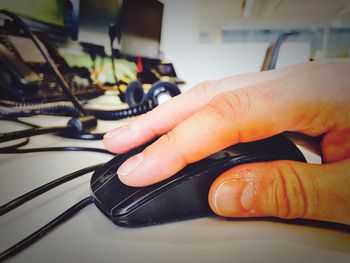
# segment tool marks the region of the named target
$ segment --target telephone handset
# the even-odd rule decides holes
[[[24,62],[19,59],[16,58],[4,45],[0,43],[0,59],[1,63],[5,66],[14,74],[21,84],[26,85],[37,85],[39,80],[39,76],[27,66]]]
[[[22,61],[16,57],[10,51],[7,47],[0,43],[0,87],[3,91],[0,91],[0,96],[3,98],[9,99],[12,97],[22,97],[27,95],[25,94],[35,95],[40,79],[38,75],[33,71]]]
[[[44,58],[32,41],[28,38],[17,33],[10,33],[0,28],[0,99],[10,100],[18,102],[32,102],[37,103],[64,100],[66,99],[59,84],[57,83],[55,75],[51,72]],[[70,85],[72,93],[80,100],[90,99],[101,95],[105,92],[93,84],[88,74],[82,69],[71,69],[68,65],[55,49],[57,47],[42,35],[44,41],[42,41],[46,47],[65,78]]]

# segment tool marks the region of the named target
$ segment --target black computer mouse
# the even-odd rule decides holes
[[[145,187],[131,187],[124,184],[119,180],[116,172],[119,166],[126,160],[132,156],[142,151],[147,145],[138,148],[124,154],[118,155],[94,172],[91,179],[91,189],[95,205],[109,218],[117,225],[126,226],[142,226],[162,223],[212,215],[213,213],[210,208],[208,202],[208,193],[211,185],[216,178],[225,171],[240,164],[254,162],[278,160],[286,160],[305,161],[304,157],[297,147],[290,141],[281,135],[250,143],[244,143],[232,146],[218,152],[202,160],[187,166],[173,176],[163,181],[153,185]]]

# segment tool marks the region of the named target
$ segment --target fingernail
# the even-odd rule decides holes
[[[223,216],[236,216],[243,215],[253,210],[255,199],[255,191],[253,183],[251,181],[239,179],[234,179],[228,180],[222,182],[217,189],[214,196],[214,205],[217,213]]]
[[[140,164],[143,161],[144,157],[143,153],[142,152],[130,158],[121,165],[117,171],[117,174],[120,176],[126,176],[136,169]]]
[[[119,127],[108,132],[104,135],[104,138],[108,139],[121,134],[122,133],[127,129],[127,125],[126,125]]]

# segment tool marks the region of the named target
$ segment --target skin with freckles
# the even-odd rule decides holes
[[[249,142],[265,138],[287,131],[291,131],[322,138],[320,145],[323,163],[318,165],[301,163],[292,161],[280,161],[246,164],[230,169],[217,178],[210,190],[208,198],[212,210],[219,215],[230,217],[248,217],[271,216],[282,218],[300,218],[313,219],[350,224],[350,64],[338,62],[315,62],[271,71],[247,74],[202,83],[149,112],[136,118],[127,125],[116,129],[106,134],[103,141],[107,149],[116,153],[123,153],[148,141],[157,136],[162,136],[142,152],[126,161],[118,170],[120,180],[130,186],[146,186],[168,178],[187,165],[202,159],[230,145],[242,142]]]

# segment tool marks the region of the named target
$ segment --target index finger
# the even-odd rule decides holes
[[[270,81],[274,79],[280,79],[292,74],[299,74],[304,71],[308,70],[319,65],[318,63],[307,63],[307,64],[289,67],[267,72],[245,74],[231,77],[218,81],[207,81],[199,84],[187,92],[173,98],[169,101],[159,106],[147,113],[136,118],[127,125],[116,129],[106,134],[103,141],[106,148],[110,151],[117,153],[123,153],[133,148],[143,144],[158,136],[166,133],[172,129],[181,122],[206,106],[211,99],[216,95],[222,92],[240,89],[240,88],[257,84],[263,82]]]

